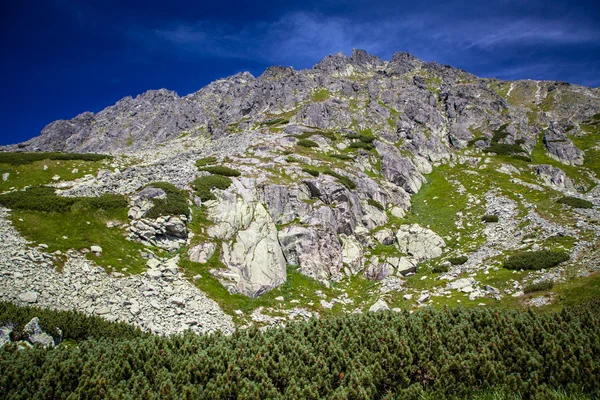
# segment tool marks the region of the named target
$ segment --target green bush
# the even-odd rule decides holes
[[[509,393],[511,398],[549,399],[552,391],[564,390],[570,393],[584,393],[591,398],[600,397],[600,379],[594,379],[600,370],[600,300],[586,306],[555,313],[508,311],[484,308],[428,309],[395,313],[370,313],[313,319],[262,332],[257,328],[241,329],[228,336],[220,334],[199,336],[188,333],[166,337],[144,336],[126,340],[87,340],[72,348],[19,350],[9,344],[0,351],[0,398],[11,399],[121,398],[126,399],[390,399],[466,399],[491,390]]]
[[[34,153],[22,152],[0,152],[0,164],[8,164],[16,166],[28,164],[38,161],[48,160],[71,161],[99,161],[113,158],[112,156],[100,154],[84,154],[68,153],[46,152],[38,152]]]
[[[497,222],[499,221],[499,217],[496,215],[485,215],[482,217],[482,221],[486,223],[492,223]]]
[[[322,172],[326,174],[334,177],[337,178],[340,183],[350,190],[356,189],[356,185],[354,181],[347,177],[337,173],[331,170],[327,170]]]
[[[296,138],[301,139],[308,139],[313,136],[315,135],[319,135],[324,137],[332,141],[336,141],[337,139],[334,133],[330,132],[322,131],[308,131],[310,132],[305,132],[296,136]]]
[[[306,166],[302,168],[302,171],[311,175],[314,177],[318,177],[320,175],[319,171],[313,168]]]
[[[183,190],[178,189],[175,185],[167,182],[156,182],[146,185],[145,188],[149,187],[161,189],[166,193],[166,199],[151,199],[154,205],[152,209],[150,209],[146,215],[146,218],[154,219],[163,216],[178,216],[182,215],[189,216],[190,211],[187,201],[187,193]]]
[[[441,265],[436,265],[432,267],[432,272],[435,273],[444,273],[448,272],[449,268],[448,266],[443,265],[439,264]]]
[[[206,171],[214,175],[219,175],[229,177],[237,177],[241,175],[241,172],[237,170],[224,166],[206,166],[208,167],[204,167],[200,168],[201,170]]]
[[[262,122],[262,125],[267,126],[271,126],[285,124],[289,123],[289,120],[285,118],[281,117],[277,118],[275,118]]]
[[[310,148],[319,147],[319,145],[315,142],[311,140],[307,139],[300,139],[297,143],[298,145],[306,148]]]
[[[516,254],[509,257],[504,263],[504,268],[515,270],[535,270],[551,268],[570,259],[569,254],[563,251],[557,251],[541,250],[539,251],[529,251]]]
[[[199,168],[205,167],[205,166],[214,164],[218,162],[217,158],[213,156],[209,156],[209,157],[202,158],[197,160],[196,162],[196,166]]]
[[[524,287],[523,291],[525,294],[542,291],[547,291],[552,289],[554,285],[554,282],[550,280],[545,280],[547,281],[541,281],[537,283],[533,284],[530,284]]]
[[[124,340],[141,337],[146,335],[138,328],[128,324],[120,322],[110,322],[103,318],[94,316],[88,316],[80,312],[74,311],[60,311],[35,307],[23,307],[7,302],[0,302],[0,326],[11,324],[15,325],[14,332],[22,331],[25,324],[35,317],[39,318],[40,327],[46,332],[55,336],[57,327],[63,332],[63,339],[80,341],[90,338],[106,338]]]
[[[355,149],[360,148],[364,149],[368,151],[373,149],[374,148],[372,144],[371,143],[367,143],[360,141],[356,141],[358,142],[354,142],[350,143],[349,148]]]
[[[232,183],[231,179],[227,177],[220,175],[211,175],[209,176],[200,177],[193,181],[192,187],[194,187],[196,195],[203,201],[213,200],[217,198],[210,190],[215,188],[223,190],[228,188]]]
[[[574,197],[566,196],[568,197],[563,197],[558,200],[557,199],[557,203],[562,204],[564,204],[574,208],[580,208],[589,209],[593,208],[593,203],[590,202],[586,200]]]
[[[344,160],[352,160],[355,158],[351,156],[346,154],[330,154],[329,156],[337,159]]]
[[[517,154],[513,155],[512,154],[512,158],[523,161],[528,162],[532,162],[532,159],[528,156]]]
[[[295,163],[300,161],[300,160],[292,156],[288,156],[287,158],[286,156],[286,162],[291,163]]]
[[[510,155],[518,153],[525,153],[525,150],[521,146],[514,144],[507,144],[493,143],[482,151],[487,152],[495,153],[499,155]]]
[[[468,257],[466,256],[460,256],[456,257],[453,257],[448,259],[449,262],[453,265],[462,265],[466,263],[468,261]]]
[[[368,200],[367,198],[367,203],[372,206],[377,208],[381,211],[384,211],[384,207],[379,201],[369,198]]]
[[[128,207],[128,203],[126,198],[122,195],[114,194],[105,194],[98,197],[85,197],[77,198],[77,205],[84,208],[108,211],[122,209]]]

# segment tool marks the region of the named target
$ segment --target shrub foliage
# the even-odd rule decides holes
[[[146,215],[147,218],[157,218],[161,216],[177,216],[182,215],[189,216],[189,208],[187,202],[186,192],[167,182],[155,182],[145,186],[161,189],[165,192],[167,196],[166,199],[152,199],[154,206]]]
[[[60,197],[55,194],[55,189],[51,187],[41,186],[36,187],[32,187],[24,191],[16,191],[0,195],[0,205],[15,210],[21,210],[64,213],[71,211],[74,205],[82,208],[95,209],[102,209],[108,211],[127,207],[127,200],[123,195],[107,194],[97,197]]]
[[[553,314],[485,309],[425,309],[412,314],[387,312],[314,319],[263,332],[255,328],[239,330],[231,336],[218,335],[198,336],[191,334],[168,337],[150,336],[118,341],[104,339],[84,341],[74,348],[19,350],[9,344],[0,351],[0,397],[8,399],[125,398],[148,399],[323,399],[380,399],[465,398],[482,391],[501,390],[528,398],[548,398],[554,389],[600,395],[600,357],[600,300],[587,307]]]
[[[589,209],[593,208],[593,204],[590,202],[586,200],[575,197],[566,196],[561,198],[557,201],[558,203],[567,205],[574,208],[580,208]]]
[[[535,292],[551,290],[554,286],[554,282],[550,280],[544,280],[546,281],[542,281],[535,283],[530,284],[524,287],[523,292],[526,294]]]
[[[214,188],[223,190],[228,188],[232,183],[231,179],[225,176],[219,175],[211,175],[197,178],[193,182],[193,186],[195,190],[196,195],[203,201],[213,200],[216,199],[215,195],[210,190]]]
[[[307,148],[319,147],[318,143],[317,143],[314,141],[307,139],[301,139],[296,143],[300,146]]]
[[[110,322],[103,318],[94,316],[89,316],[80,312],[72,311],[60,311],[34,307],[23,307],[7,302],[0,302],[0,327],[9,324],[14,325],[14,331],[18,332],[22,330],[25,324],[35,317],[39,318],[40,326],[44,331],[53,335],[58,327],[62,331],[63,339],[79,341],[91,338],[105,338],[125,340],[140,337],[145,335],[140,329],[129,324],[118,322]]]
[[[482,221],[486,223],[498,222],[499,221],[499,217],[496,215],[485,215],[482,217]]]
[[[318,177],[320,174],[320,172],[316,169],[306,166],[302,168],[302,171],[311,175],[314,177]]]
[[[449,262],[453,265],[460,265],[464,264],[468,261],[468,257],[466,256],[460,256],[456,257],[453,257],[448,259]]]
[[[527,251],[510,256],[504,263],[504,268],[515,270],[537,270],[545,268],[550,268],[570,259],[569,253],[562,251],[539,250],[541,251]]]
[[[81,161],[98,161],[106,159],[112,159],[112,156],[100,154],[85,154],[69,153],[47,152],[37,152],[33,153],[23,152],[0,152],[0,164],[9,164],[15,166],[29,164],[38,161],[48,160]]]
[[[201,170],[206,171],[214,175],[219,175],[229,177],[237,177],[241,175],[241,172],[237,170],[224,166],[208,166],[201,168]]]

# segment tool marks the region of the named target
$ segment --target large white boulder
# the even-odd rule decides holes
[[[408,254],[418,261],[422,261],[427,259],[436,258],[442,255],[442,249],[447,245],[441,237],[431,230],[416,224],[411,225],[401,225],[396,235],[396,245],[399,251]]]

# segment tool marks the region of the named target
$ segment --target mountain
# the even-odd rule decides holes
[[[186,327],[199,331],[231,330],[234,324],[278,324],[286,320],[323,314],[440,305],[560,306],[576,299],[580,292],[598,294],[600,218],[600,90],[560,82],[484,79],[453,67],[422,61],[407,53],[395,53],[389,62],[355,49],[349,57],[340,53],[328,56],[311,69],[298,71],[287,67],[269,67],[259,78],[245,72],[212,83],[185,98],[163,89],[124,99],[96,114],[86,112],[68,121],[56,121],[46,126],[37,138],[1,149],[17,159],[31,152],[104,153],[113,158],[86,161],[80,154],[61,160],[2,163],[1,204],[14,211],[2,211],[4,258],[0,260],[11,274],[2,287],[3,299],[62,308],[76,304],[79,309],[167,333]],[[57,193],[44,193],[48,207],[70,201],[58,214],[42,213],[22,188],[43,184],[53,186]],[[38,278],[39,261],[44,260],[44,280],[53,284],[49,291]],[[60,230],[79,220],[83,222],[73,234]],[[115,196],[115,213],[106,213],[109,196]],[[52,267],[58,263],[64,266],[69,281]],[[88,282],[85,271],[94,270],[95,279]],[[32,244],[40,246],[27,258]]]

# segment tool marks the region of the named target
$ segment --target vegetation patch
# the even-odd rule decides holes
[[[310,132],[305,132],[301,134],[295,136],[296,138],[301,139],[307,139],[315,135],[323,136],[324,137],[332,141],[336,141],[337,139],[336,135],[332,132],[322,131],[308,131]]]
[[[543,291],[547,291],[552,289],[554,285],[554,282],[550,280],[544,280],[546,281],[542,281],[535,283],[530,284],[524,287],[523,292],[526,294]]]
[[[311,100],[314,102],[321,102],[326,100],[330,98],[331,94],[329,90],[325,88],[319,88],[312,93]]]
[[[210,165],[216,164],[218,160],[217,159],[217,158],[213,156],[209,156],[209,157],[202,158],[196,161],[196,165],[199,169],[200,168]]]
[[[314,177],[318,177],[320,174],[320,172],[316,169],[306,166],[302,168],[302,171],[311,175]]]
[[[37,152],[33,153],[23,152],[0,152],[0,164],[7,164],[15,166],[29,164],[37,161],[50,160],[75,161],[99,161],[113,158],[112,156],[100,154],[90,154],[92,153],[84,154],[70,153],[48,152]]]
[[[591,399],[600,395],[600,380],[592,378],[600,368],[599,301],[559,313],[544,314],[490,309],[425,309],[412,314],[387,312],[316,319],[262,332],[256,328],[239,330],[229,336],[217,334],[204,336],[189,334],[164,337],[145,336],[128,340],[89,340],[69,349],[36,349],[19,352],[13,344],[3,348],[0,360],[0,398],[182,398],[363,399],[477,398],[482,391],[508,393],[510,398],[554,398],[556,392],[583,393]]]
[[[164,190],[167,196],[166,199],[151,199],[154,205],[154,207],[147,212],[146,218],[154,219],[163,216],[177,216],[184,215],[189,218],[189,208],[187,202],[187,193],[183,190],[181,190],[172,184],[167,182],[154,182],[145,186]]]
[[[487,214],[489,215],[484,215],[481,219],[483,222],[488,223],[494,223],[499,221],[499,217],[497,215],[493,215]]]
[[[445,273],[449,271],[449,267],[447,265],[443,265],[439,264],[440,265],[436,265],[432,266],[432,272],[435,273]]]
[[[357,142],[352,142],[348,147],[352,149],[356,149],[360,148],[368,151],[372,150],[374,147],[371,143],[367,143],[360,141],[355,141]]]
[[[289,119],[284,118],[282,117],[278,117],[280,118],[275,118],[267,120],[263,122],[262,121],[262,125],[267,126],[272,126],[281,125],[289,123]]]
[[[468,261],[468,257],[466,256],[460,256],[456,257],[453,257],[448,259],[449,262],[453,265],[462,265],[466,263]]]
[[[586,200],[575,197],[566,196],[561,198],[557,201],[557,203],[562,204],[564,204],[574,208],[580,208],[589,209],[593,208],[593,203],[590,202]]]
[[[209,172],[210,173],[214,175],[219,175],[227,177],[237,177],[241,175],[241,172],[235,169],[230,168],[225,166],[208,166],[200,168],[200,170]]]
[[[302,147],[309,148],[319,147],[318,143],[317,143],[314,141],[307,139],[300,139],[297,143],[298,145]]]
[[[344,185],[347,189],[352,190],[356,189],[356,185],[354,181],[353,180],[334,171],[329,169],[325,170],[323,173],[334,177],[337,178],[340,183]]]
[[[219,189],[224,190],[228,188],[232,183],[231,179],[225,176],[219,175],[211,175],[198,178],[193,181],[192,185],[195,190],[195,194],[204,202],[210,200],[216,200],[216,196],[210,191],[213,189]]]
[[[330,157],[346,161],[353,160],[355,158],[347,154],[329,154]]]
[[[367,203],[371,206],[375,207],[381,211],[384,211],[384,207],[379,201],[369,198],[368,200],[367,198]]]
[[[61,311],[35,307],[22,307],[9,302],[0,302],[0,326],[13,325],[13,340],[19,340],[24,326],[35,317],[39,318],[40,328],[49,334],[56,334],[59,328],[62,332],[63,340],[83,341],[91,338],[127,340],[150,335],[142,332],[140,328],[123,322],[110,322],[102,317],[90,316],[78,311]]]
[[[563,251],[539,250],[541,251],[529,251],[515,254],[509,257],[504,263],[504,268],[515,270],[537,270],[551,268],[561,263],[569,260],[570,258],[569,254]]]
[[[38,186],[22,191],[16,191],[0,195],[0,205],[15,210],[21,210],[65,213],[70,211],[75,204],[80,208],[109,211],[127,207],[128,203],[124,196],[113,194],[106,194],[99,197],[63,197],[55,195],[55,188],[43,186]]]

